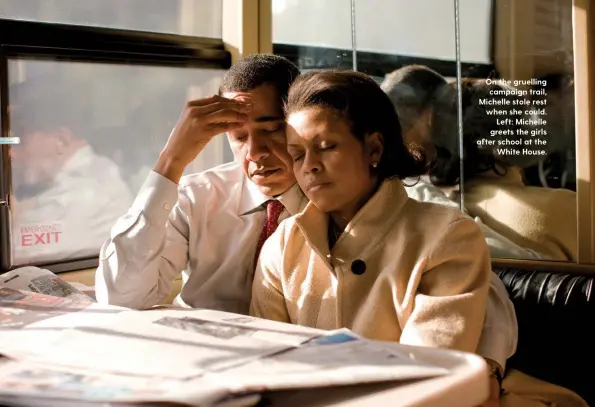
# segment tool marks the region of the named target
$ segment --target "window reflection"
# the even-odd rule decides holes
[[[186,100],[215,94],[224,70],[217,70],[25,60],[9,59],[9,110],[11,131],[22,143],[11,148],[12,186],[12,236],[13,258],[15,265],[33,264],[82,258],[97,255],[101,244],[106,240],[116,219],[125,214],[149,172],[174,125]],[[219,136],[207,146],[208,153],[204,154],[187,168],[186,172],[199,171],[230,160],[231,154],[225,138]]]
[[[383,7],[373,7],[367,2],[357,2],[358,68],[377,77],[398,111],[406,140],[417,153],[425,155],[429,166],[428,175],[407,189],[410,196],[416,199],[449,205],[464,204],[463,210],[477,221],[485,236],[493,257],[577,261],[576,193],[572,27],[572,2],[560,0],[494,1],[460,1],[460,12],[462,80],[460,84],[455,81],[454,6],[453,0],[442,0],[425,12],[432,21],[432,29],[409,24],[421,7],[410,2],[395,2]],[[365,63],[370,50],[381,56],[382,66],[373,66]],[[403,24],[388,24],[389,15]],[[372,38],[376,38],[375,48],[366,49]],[[457,86],[460,87],[462,103],[458,103]],[[390,14],[385,7],[399,8]],[[458,122],[459,107],[462,114],[462,123]],[[461,175],[461,149],[464,155]],[[406,32],[396,35],[402,27]]]
[[[572,2],[564,0],[496,1],[495,3],[496,21],[494,64],[499,74],[499,79],[481,77],[469,79],[462,84],[463,94],[471,97],[463,106],[463,139],[465,168],[463,194],[466,210],[515,243],[540,254],[543,259],[576,261],[578,248],[577,237],[574,106],[572,23]],[[474,167],[475,162],[492,162],[487,168]]]

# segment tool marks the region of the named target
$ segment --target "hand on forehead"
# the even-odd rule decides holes
[[[234,92],[233,95],[232,99],[243,103],[250,104],[250,105],[254,103],[252,96],[250,93],[242,92]]]

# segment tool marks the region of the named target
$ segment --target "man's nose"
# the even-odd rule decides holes
[[[256,135],[249,135],[247,149],[248,147],[247,155],[247,159],[251,161],[256,162],[261,160],[267,157],[270,153],[267,143],[265,139]]]

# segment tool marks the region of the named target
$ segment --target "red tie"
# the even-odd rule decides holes
[[[268,237],[272,235],[278,226],[279,217],[284,208],[283,204],[282,204],[277,200],[273,199],[266,202],[266,212],[267,212],[265,224],[263,226],[258,242],[256,253],[254,259],[254,270],[257,264],[259,254],[264,243]]]

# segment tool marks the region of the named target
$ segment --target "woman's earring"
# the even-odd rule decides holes
[[[377,168],[378,166],[378,162],[374,162],[371,164],[372,168]]]

